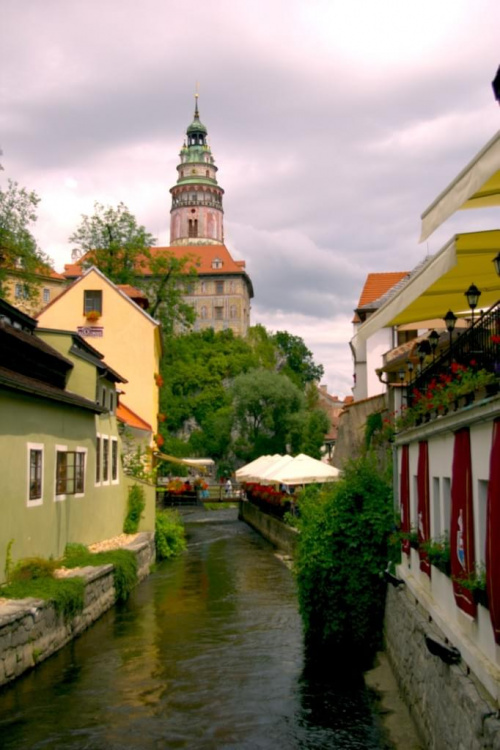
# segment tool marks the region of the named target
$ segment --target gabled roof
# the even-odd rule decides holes
[[[148,432],[153,432],[151,425],[144,420],[132,410],[129,408],[120,400],[119,404],[116,411],[116,416],[119,422],[126,424],[130,427]]]
[[[381,297],[398,282],[408,274],[408,271],[399,271],[395,272],[370,273],[367,277],[357,306],[359,308],[370,305]]]
[[[40,311],[36,317],[38,318],[50,307],[56,304],[67,294],[74,289],[76,285],[80,283],[87,276],[92,273],[96,273],[102,280],[128,303],[134,307],[139,313],[147,318],[153,325],[158,326],[161,324],[153,318],[137,304],[115,284],[106,277],[99,269],[93,266],[84,271],[81,267],[80,269],[80,273],[73,283],[68,286],[61,294],[50,302]]]
[[[360,317],[359,312],[364,308],[367,312],[373,310],[378,307],[377,301],[391,290],[398,283],[407,276],[408,272],[390,272],[370,273],[367,277],[353,318],[352,323],[361,323],[365,316]]]

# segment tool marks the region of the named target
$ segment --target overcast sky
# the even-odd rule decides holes
[[[420,214],[500,127],[500,111],[490,87],[500,61],[500,1],[494,0],[208,0],[191,3],[167,0],[2,0],[0,66],[0,146],[3,150],[1,183],[9,177],[40,194],[39,217],[33,230],[41,248],[51,256],[57,271],[72,259],[68,239],[84,213],[91,213],[95,201],[116,206],[122,200],[163,246],[169,243],[170,187],[175,183],[178,154],[187,125],[192,119],[195,84],[199,80],[201,120],[207,127],[224,197],[226,242],[235,259],[245,259],[255,290],[251,322],[302,336],[324,369],[329,391],[342,396],[351,394],[352,368],[349,346],[353,310],[368,272],[411,270],[428,253],[435,253],[456,230],[498,226],[498,216],[466,212],[446,222],[425,244],[419,246]]]

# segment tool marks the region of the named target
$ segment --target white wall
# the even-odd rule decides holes
[[[402,554],[402,563],[398,570],[399,574],[449,639],[451,643],[459,649],[465,662],[494,697],[500,697],[500,649],[495,642],[488,610],[479,605],[476,619],[465,614],[456,606],[451,579],[432,566],[430,579],[420,568],[418,551],[411,549],[409,555]],[[457,413],[441,417],[418,430],[414,429],[407,433],[410,446],[410,512],[411,526],[417,528],[417,471],[419,440],[427,439],[429,446],[430,516],[432,537],[437,538],[450,529],[450,496],[454,439],[454,430],[463,425],[463,414]],[[481,406],[470,409],[470,422],[475,548],[475,556],[478,566],[485,561],[486,505],[494,413],[485,421],[481,421]],[[402,450],[398,448],[398,489],[400,485]]]

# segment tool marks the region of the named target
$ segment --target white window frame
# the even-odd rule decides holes
[[[50,288],[44,287],[42,291],[42,300],[44,304],[48,304],[50,301]]]
[[[66,500],[68,497],[81,498],[85,496],[86,479],[87,471],[87,456],[88,452],[86,447],[81,446],[77,446],[68,450],[68,446],[56,445],[55,448],[54,484],[54,501],[58,502]],[[84,491],[82,492],[67,493],[57,494],[57,453],[68,453],[83,454],[84,456],[83,483]],[[74,480],[76,483],[76,476]]]
[[[94,486],[97,487],[101,486],[102,482],[102,436],[100,433],[96,433],[96,450],[95,455],[94,478]],[[97,477],[97,468],[99,464],[99,474]],[[99,440],[99,448],[97,449],[98,442]]]
[[[27,501],[26,503],[27,507],[36,507],[43,504],[44,484],[45,457],[44,454],[44,444],[40,443],[27,443]],[[41,468],[41,498],[30,499],[30,495],[31,453],[32,450],[41,451],[42,455]]]

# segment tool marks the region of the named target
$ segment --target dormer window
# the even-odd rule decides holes
[[[218,269],[222,268],[223,264],[223,262],[220,258],[216,257],[212,262],[212,264],[211,264],[213,269]]]

